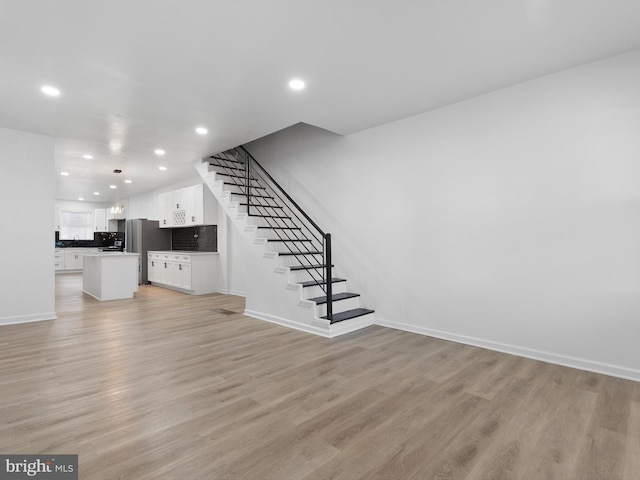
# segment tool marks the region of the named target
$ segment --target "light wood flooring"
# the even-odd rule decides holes
[[[239,479],[256,480],[487,479],[640,480],[640,384],[376,326],[331,340],[245,317],[242,298],[222,295],[190,296],[151,286],[142,287],[135,299],[101,303],[81,292],[81,275],[57,276],[57,321],[0,327],[0,453],[78,453],[81,480],[205,480]]]

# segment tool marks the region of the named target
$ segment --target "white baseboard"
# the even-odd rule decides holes
[[[579,358],[513,345],[446,332],[399,322],[390,321],[376,317],[375,323],[378,325],[460,343],[541,361],[592,372],[640,382],[640,370]]]
[[[229,295],[233,295],[242,297],[246,298],[246,292],[234,290],[228,290],[218,289],[217,293]]]
[[[264,313],[246,309],[244,315],[261,320],[295,329],[329,338],[331,333],[328,330],[317,327],[276,316]]]
[[[375,319],[373,314],[367,314],[349,320],[332,324],[329,326],[330,334],[330,338],[332,338],[359,330],[375,324]]]
[[[4,325],[8,325],[26,323],[41,321],[54,320],[58,318],[55,312],[49,312],[47,313],[34,314],[28,315],[24,315],[8,317],[4,317],[0,318],[0,326]]]
[[[318,335],[327,338],[332,338],[359,330],[368,326],[376,324],[372,315],[365,315],[352,320],[330,324],[326,321],[321,320],[311,324],[307,324],[264,313],[251,310],[245,310],[244,314],[253,318],[263,320],[283,326]]]

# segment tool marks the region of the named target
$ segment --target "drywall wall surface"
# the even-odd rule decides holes
[[[344,137],[302,124],[252,142],[246,147],[326,231],[333,233],[337,273],[347,276],[353,290],[362,293],[365,306],[376,309],[376,319],[381,324],[640,380],[640,351],[636,344],[640,334],[640,129],[640,52],[634,52],[545,77],[447,107]]]
[[[3,170],[0,180],[0,198],[5,206],[3,214],[3,233],[0,237],[0,249],[5,253],[2,264],[2,276],[4,280],[0,292],[0,325],[52,319],[56,318],[55,310],[54,267],[53,257],[54,243],[54,207],[55,195],[54,138],[20,131],[0,128],[0,160]]]

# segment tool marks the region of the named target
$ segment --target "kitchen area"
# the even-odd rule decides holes
[[[126,208],[115,213],[106,208],[86,212],[57,209],[56,218],[54,261],[56,274],[82,273],[83,278],[83,292],[101,301],[130,298],[134,298],[139,286],[151,284],[192,295],[199,295],[218,292],[219,287],[218,272],[217,212],[215,198],[202,183],[159,194],[156,199],[159,219],[135,218],[126,218]]]

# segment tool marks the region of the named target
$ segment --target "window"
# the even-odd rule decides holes
[[[92,216],[92,212],[79,212],[65,211],[61,211],[59,240],[93,240],[94,236],[93,233]]]

